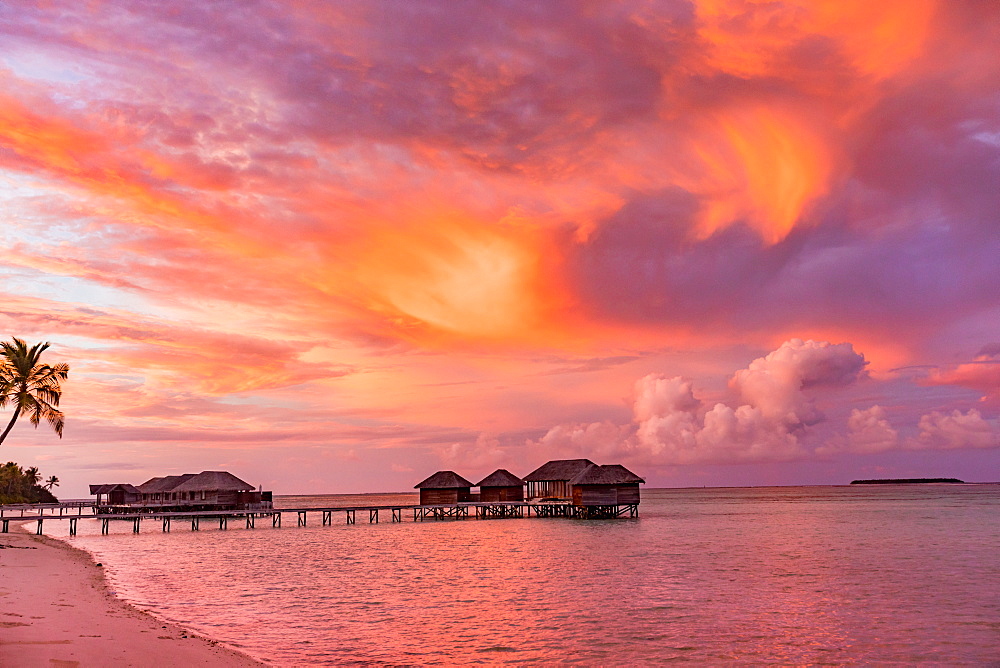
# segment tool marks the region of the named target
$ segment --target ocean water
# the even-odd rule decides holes
[[[318,513],[300,528],[291,512],[278,529],[263,517],[252,531],[236,520],[224,531],[207,521],[197,533],[181,522],[165,535],[156,521],[147,521],[136,536],[127,522],[113,524],[111,535],[101,536],[96,522],[80,522],[80,536],[67,540],[103,561],[116,593],[140,607],[276,665],[390,664],[395,665],[519,664],[650,665],[659,663],[825,665],[889,664],[1000,665],[1000,485],[644,489],[639,518],[597,521],[552,518],[435,521],[369,524],[366,512],[349,526],[341,513],[325,528]],[[283,508],[413,502],[413,494],[376,496],[279,497],[275,504]],[[52,521],[51,534],[65,538],[66,526]]]

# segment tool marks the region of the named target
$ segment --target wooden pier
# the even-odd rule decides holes
[[[322,526],[332,526],[335,516],[342,514],[347,525],[356,524],[358,513],[367,514],[369,524],[377,524],[383,518],[392,523],[401,523],[405,515],[412,515],[412,521],[439,520],[520,518],[546,518],[611,519],[625,516],[638,517],[638,504],[614,506],[576,506],[569,502],[521,502],[466,502],[450,504],[349,507],[332,507],[161,512],[157,511],[108,513],[99,511],[95,504],[79,503],[0,506],[0,532],[9,533],[9,522],[37,521],[36,534],[42,535],[44,521],[68,520],[70,536],[77,536],[77,522],[82,519],[100,520],[102,536],[109,534],[111,521],[131,522],[133,533],[139,533],[143,521],[158,520],[162,532],[169,533],[175,523],[190,524],[190,531],[199,531],[203,522],[217,522],[219,530],[228,530],[230,522],[243,523],[246,529],[254,529],[258,518],[270,518],[272,528],[281,528],[283,514],[296,514],[296,526],[307,527],[309,515],[319,515]]]

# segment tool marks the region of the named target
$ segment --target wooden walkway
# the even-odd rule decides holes
[[[100,513],[94,504],[79,503],[69,504],[49,504],[30,506],[0,506],[0,532],[9,533],[9,522],[37,521],[36,534],[42,535],[44,521],[68,520],[70,536],[77,536],[77,522],[82,519],[95,519],[101,521],[101,535],[108,535],[111,521],[131,521],[133,533],[139,533],[142,522],[158,520],[163,532],[170,532],[174,523],[189,523],[192,531],[200,530],[202,522],[218,522],[219,529],[228,529],[230,521],[245,523],[245,529],[254,529],[258,519],[270,518],[272,528],[282,527],[282,516],[296,514],[296,526],[307,526],[308,516],[319,514],[322,526],[333,525],[335,515],[343,513],[346,524],[356,524],[357,514],[368,515],[368,522],[375,525],[382,517],[393,523],[403,522],[404,516],[412,514],[412,521],[462,519],[473,517],[477,519],[533,517],[562,517],[588,519],[609,519],[623,516],[638,517],[638,505],[578,507],[567,501],[538,503],[530,502],[470,502],[440,505],[405,505],[348,507],[282,508],[208,511],[138,512]],[[84,508],[89,508],[90,512],[84,513]]]

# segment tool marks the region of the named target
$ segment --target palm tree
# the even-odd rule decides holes
[[[14,407],[14,413],[8,425],[0,436],[0,444],[4,441],[22,412],[28,413],[30,421],[36,428],[43,417],[61,438],[64,419],[63,413],[57,409],[61,395],[60,380],[67,379],[69,368],[64,362],[53,366],[39,362],[40,354],[49,347],[49,343],[39,343],[29,348],[25,342],[15,337],[12,342],[0,342],[0,409],[11,403]]]
[[[31,486],[37,485],[41,480],[41,475],[37,467],[30,467],[23,470],[23,479]]]
[[[57,476],[53,475],[48,478],[43,486],[47,490],[51,491],[54,487],[59,486],[59,480]]]

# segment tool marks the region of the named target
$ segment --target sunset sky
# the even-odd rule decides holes
[[[0,5],[0,208],[5,235],[0,262],[0,337],[52,342],[45,361],[71,364],[63,395],[65,436],[21,420],[0,448],[0,457],[60,477],[62,497],[84,497],[87,483],[140,482],[157,475],[223,469],[280,494],[405,490],[440,468],[477,480],[501,466],[522,476],[549,459],[582,457],[629,466],[652,486],[840,484],[856,478],[950,476],[977,481],[1000,480],[1000,9],[995,0],[582,1],[221,2],[16,0]]]

